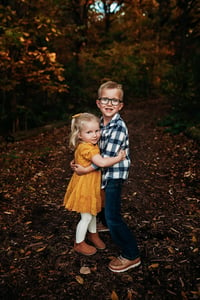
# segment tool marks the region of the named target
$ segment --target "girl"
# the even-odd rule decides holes
[[[76,229],[76,240],[74,246],[75,251],[85,255],[92,255],[96,253],[96,248],[101,249],[105,249],[106,246],[99,236],[96,229],[96,216],[99,211],[101,211],[102,204],[101,195],[101,170],[94,170],[93,172],[80,176],[74,172],[72,177],[68,185],[64,200],[64,204],[65,208],[71,211],[75,211],[80,213],[81,217]],[[124,159],[125,157],[125,151],[121,150],[119,152],[115,157],[101,157],[99,148],[97,144],[100,138],[100,133],[99,120],[95,115],[88,113],[80,113],[72,117],[71,128],[71,134],[69,144],[72,149],[75,150],[75,163],[86,167],[93,163],[100,167],[108,167]],[[87,232],[88,230],[88,240],[92,242],[95,247],[90,245],[85,242]]]

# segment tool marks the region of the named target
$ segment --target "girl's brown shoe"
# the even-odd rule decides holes
[[[97,249],[104,250],[106,247],[105,243],[101,240],[98,233],[90,233],[89,231],[88,236],[88,240],[94,244]]]
[[[88,255],[87,256],[95,254],[97,252],[96,248],[90,245],[89,245],[84,241],[80,243],[75,243],[74,246],[74,250],[79,253],[84,255]]]

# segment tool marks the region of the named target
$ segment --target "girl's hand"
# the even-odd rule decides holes
[[[119,160],[124,160],[126,157],[126,151],[124,150],[120,150],[117,156],[121,159]]]

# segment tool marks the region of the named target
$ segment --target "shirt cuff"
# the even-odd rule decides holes
[[[99,169],[99,166],[96,165],[92,163],[93,164],[91,164],[94,169],[97,170]]]

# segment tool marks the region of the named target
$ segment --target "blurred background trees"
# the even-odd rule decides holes
[[[200,89],[199,79],[200,61],[200,22],[200,8],[198,0],[120,0],[116,1],[106,0],[101,1],[89,0],[51,0],[47,1],[9,0],[0,3],[0,116],[1,134],[15,133],[21,130],[27,130],[57,120],[65,120],[69,114],[84,110],[94,110],[98,86],[105,80],[113,80],[121,82],[124,86],[125,92],[125,101],[132,103],[141,98],[167,96],[173,105],[173,112],[163,124],[167,126],[174,126],[177,131],[194,126],[198,126],[200,117],[199,93]]]

